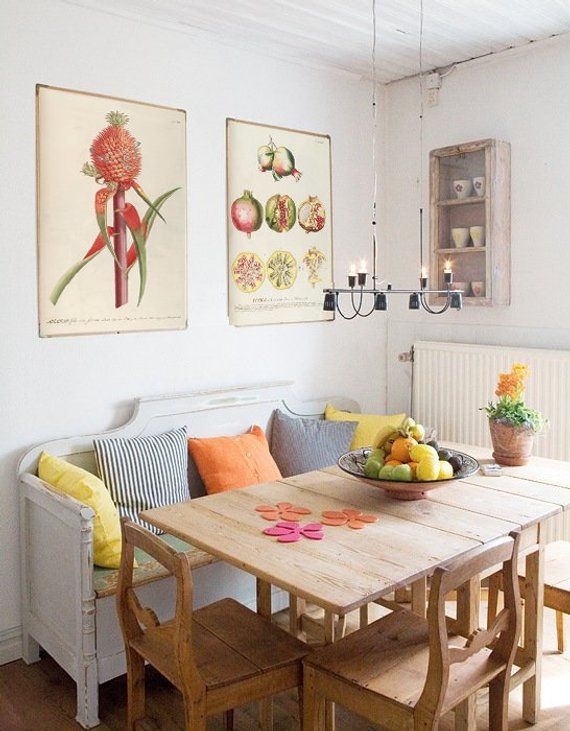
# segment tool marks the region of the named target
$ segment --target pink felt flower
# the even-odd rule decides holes
[[[280,521],[274,526],[263,530],[264,535],[275,536],[278,542],[287,543],[297,542],[303,537],[313,540],[320,540],[324,538],[323,526],[319,523],[311,523],[301,526],[298,523],[290,521]]]

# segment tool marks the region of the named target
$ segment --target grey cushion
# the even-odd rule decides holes
[[[272,417],[271,432],[271,452],[284,478],[333,465],[342,454],[347,452],[357,426],[357,422],[337,421],[328,421],[309,418],[291,418],[279,410],[275,410]]]

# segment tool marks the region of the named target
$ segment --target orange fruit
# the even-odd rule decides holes
[[[416,478],[416,471],[418,464],[418,462],[417,462],[412,461],[408,463],[412,471],[412,479],[415,480]]]
[[[401,465],[402,463],[401,461],[394,459],[390,459],[390,460],[385,462],[384,464],[386,465],[393,466]]]
[[[417,445],[417,441],[411,437],[398,437],[393,444],[391,452],[391,457],[403,463],[407,463],[411,461],[409,450],[411,447]]]

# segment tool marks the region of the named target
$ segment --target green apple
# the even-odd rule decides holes
[[[376,479],[378,478],[379,472],[382,467],[382,463],[374,459],[369,458],[366,462],[363,467],[364,474],[369,478]]]
[[[381,479],[392,479],[393,467],[394,466],[389,465],[385,465],[383,466],[382,466],[378,474],[378,478]]]
[[[381,448],[374,448],[368,456],[368,460],[373,459],[379,461],[382,465],[385,459],[385,453],[383,449]]]
[[[412,481],[412,470],[409,464],[401,464],[393,467],[392,474],[392,480],[405,481],[407,482]]]

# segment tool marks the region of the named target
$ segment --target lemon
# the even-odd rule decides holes
[[[452,465],[448,461],[440,460],[439,463],[439,472],[438,479],[449,479],[453,477],[454,473]]]
[[[432,481],[438,479],[440,468],[440,463],[438,459],[428,455],[423,457],[419,462],[416,472],[417,481]]]
[[[426,444],[418,444],[413,446],[409,449],[411,460],[415,462],[421,462],[425,457],[429,456],[433,459],[440,461],[436,450],[432,447]]]

